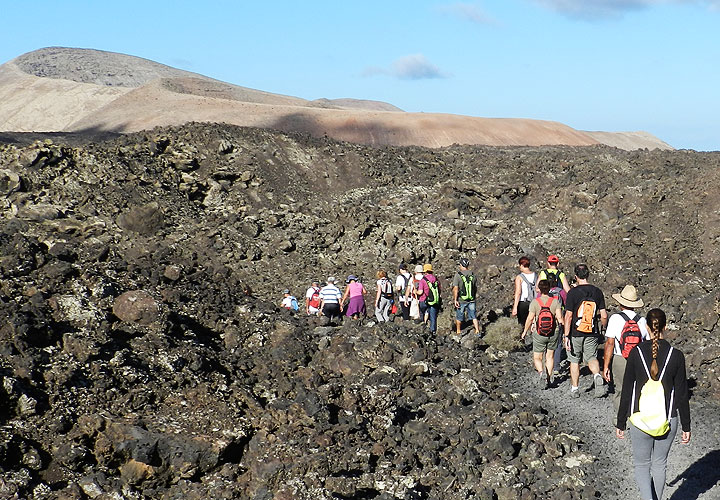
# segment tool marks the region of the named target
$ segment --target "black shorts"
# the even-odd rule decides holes
[[[339,318],[341,315],[340,305],[337,303],[332,303],[328,304],[325,304],[322,310],[322,314],[330,318],[334,317]]]
[[[526,321],[529,314],[529,309],[531,302],[529,301],[520,301],[518,304],[517,313],[518,323],[524,327]]]

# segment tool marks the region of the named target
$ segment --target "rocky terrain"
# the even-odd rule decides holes
[[[406,113],[389,103],[351,98],[311,100],[261,91],[224,82],[129,55],[98,50],[61,47],[47,47],[20,55],[0,66],[0,131],[23,132],[108,132],[125,133],[190,122],[220,122],[310,135],[375,146],[390,145],[440,147],[456,144],[511,145],[565,145],[580,146],[605,144],[630,150],[646,148],[673,149],[668,144],[645,132],[582,132],[559,122],[518,118],[485,118],[437,113]]]
[[[224,125],[189,124],[114,137],[2,134],[0,148],[0,402],[0,498],[55,499],[296,498],[453,499],[626,498],[611,460],[618,447],[608,446],[553,400],[518,382],[528,370],[524,353],[509,354],[473,335],[450,336],[451,310],[441,313],[439,334],[432,338],[421,325],[364,321],[333,326],[278,308],[284,287],[301,296],[311,279],[357,274],[374,290],[373,275],[381,267],[394,273],[398,263],[432,262],[447,294],[458,257],[467,255],[478,278],[483,332],[508,314],[518,256],[528,253],[536,263],[557,252],[566,271],[585,260],[608,298],[628,283],[636,284],[647,305],[663,307],[671,320],[670,340],[686,353],[698,424],[711,429],[720,392],[717,277],[720,272],[719,154],[678,151],[624,151],[604,146],[524,148],[460,147],[368,147],[321,138]],[[703,435],[705,447],[718,440],[717,432]]]

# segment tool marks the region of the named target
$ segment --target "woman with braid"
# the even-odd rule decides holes
[[[666,410],[670,420],[670,431],[663,436],[654,437],[637,428],[631,422],[629,432],[631,436],[635,477],[643,500],[661,499],[665,483],[667,458],[678,427],[678,414],[682,431],[681,443],[688,444],[691,436],[688,388],[684,354],[673,347],[662,337],[666,324],[666,315],[661,309],[652,309],[646,316],[647,326],[651,339],[642,342],[630,352],[627,363],[618,413],[616,434],[618,438],[624,439],[627,419],[637,409],[641,389],[648,380],[648,373],[655,380],[660,380],[664,389]]]

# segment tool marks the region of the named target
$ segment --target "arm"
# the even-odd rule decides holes
[[[454,307],[458,310],[460,306],[459,305],[458,297],[459,287],[457,286],[453,286],[453,299]]]
[[[346,286],[344,293],[341,298],[340,302],[340,306],[342,310],[346,300],[349,296],[349,291],[350,293],[349,286]]]
[[[675,399],[680,419],[682,431],[682,443],[687,444],[690,440],[690,419],[689,398],[688,385],[686,373],[686,368],[684,355],[676,349],[672,351],[677,351],[679,362],[679,366],[676,371],[673,383],[675,391]]]
[[[567,351],[569,352],[571,351],[570,340],[571,325],[573,314],[571,310],[566,310],[564,320],[564,344]]]
[[[378,284],[377,289],[375,300],[376,307],[379,306],[381,292],[381,288]],[[364,288],[363,289],[364,291]]]
[[[537,274],[537,278],[535,283],[534,292],[535,296],[539,296],[540,291],[538,286],[540,281],[543,279],[547,279],[547,277],[545,271],[541,271]]]
[[[535,315],[536,314],[532,311],[528,313],[528,316],[524,326],[524,329],[521,336],[521,339],[525,339],[526,336],[532,327],[533,322]]]
[[[627,364],[623,382],[622,393],[617,416],[617,421],[618,429],[617,435],[620,439],[624,438],[624,433],[632,404],[635,390],[633,390],[636,383],[636,364],[640,361],[638,360],[639,352],[639,347],[632,351],[627,360]]]
[[[602,308],[604,309],[600,309],[600,321],[603,328],[606,329],[608,322],[608,317],[606,309]]]
[[[514,301],[511,316],[517,316],[517,310],[521,295],[521,278],[518,274],[515,279]]]
[[[608,382],[610,382],[610,366],[614,350],[614,346],[615,340],[613,337],[606,337],[604,349],[604,368],[602,374],[604,379]]]
[[[560,280],[562,285],[561,285],[564,290],[566,293],[570,291],[570,287],[566,277],[564,273],[560,273]]]

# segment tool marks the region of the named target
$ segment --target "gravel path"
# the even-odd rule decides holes
[[[611,397],[595,398],[592,388],[592,377],[586,368],[581,373],[580,386],[581,398],[569,399],[569,382],[566,368],[562,371],[555,388],[544,390],[537,383],[537,375],[531,366],[531,353],[512,353],[509,359],[517,368],[517,377],[507,377],[511,390],[521,396],[538,402],[566,428],[568,433],[579,436],[586,443],[588,451],[598,458],[594,471],[602,476],[597,484],[607,485],[602,496],[603,500],[626,500],[640,497],[633,476],[630,439],[617,440],[612,422],[613,407]],[[673,500],[720,500],[720,407],[697,397],[691,398],[692,438],[688,445],[680,445],[679,432],[668,459],[667,484],[663,498]]]

